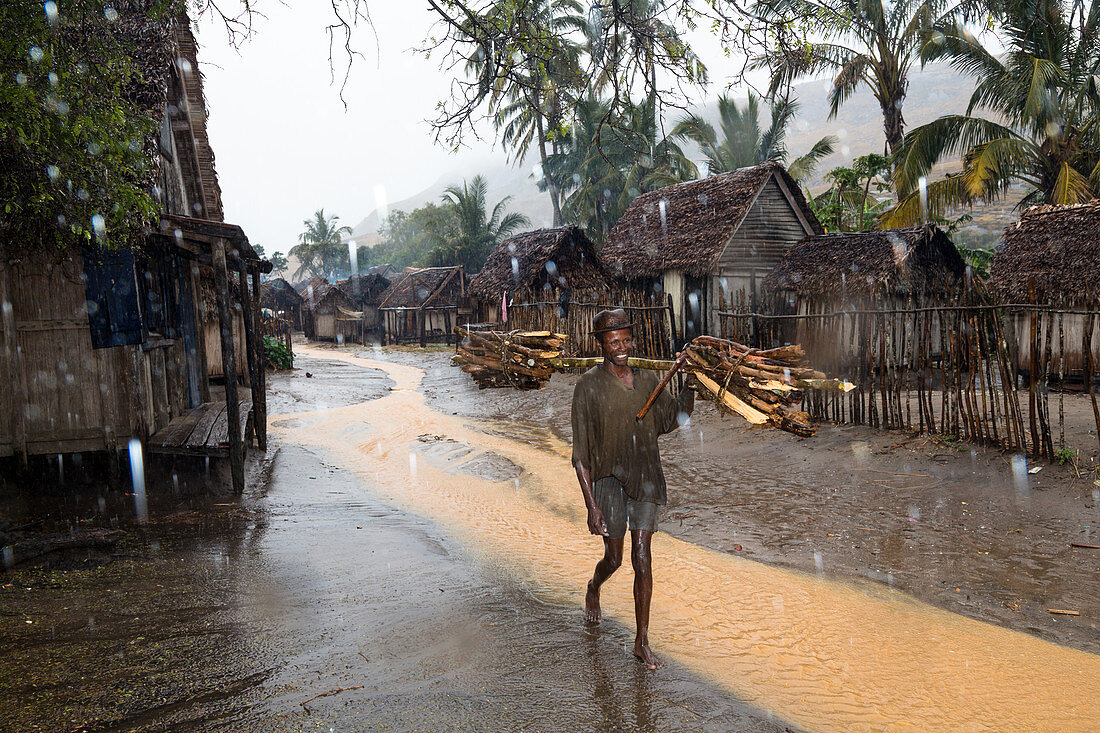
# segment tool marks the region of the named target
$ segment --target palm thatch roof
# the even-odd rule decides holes
[[[950,238],[935,225],[859,233],[835,233],[807,237],[791,248],[764,281],[764,288],[770,290],[788,290],[806,296],[860,292],[865,293],[946,293],[961,282],[967,267]]]
[[[363,273],[366,275],[377,275],[383,277],[389,281],[392,281],[399,272],[392,264],[383,264],[381,265],[374,265],[367,268]]]
[[[168,107],[169,117],[182,117],[187,120],[189,129],[176,129],[180,125],[173,125],[176,147],[185,157],[185,179],[192,208],[186,215],[209,220],[222,221],[224,217],[222,205],[221,191],[214,164],[214,157],[207,130],[207,111],[203,87],[203,80],[198,61],[198,46],[191,29],[191,21],[182,11],[176,18],[173,30],[175,68],[173,82],[185,91],[186,107],[182,108]]]
[[[308,310],[316,310],[320,308],[328,311],[329,304],[338,305],[349,310],[354,310],[357,304],[339,288],[321,279],[321,282],[306,289],[302,294],[303,306]]]
[[[354,274],[347,279],[336,282],[335,286],[351,298],[358,306],[369,305],[377,305],[380,301],[382,295],[390,285],[390,280],[380,274]]]
[[[404,274],[398,277],[382,295],[379,304],[379,308],[412,308],[455,305],[466,296],[466,286],[465,277],[461,266],[449,266],[407,270]]]
[[[1100,199],[1086,204],[1066,206],[1045,205],[1028,209],[1018,223],[1007,228],[994,256],[990,280],[991,289],[1001,300],[1009,302],[1030,302],[1032,293],[1038,302],[1085,303],[1100,298]]]
[[[294,289],[301,295],[304,297],[311,288],[315,290],[319,288],[323,285],[329,285],[328,281],[324,278],[318,277],[311,277],[303,280],[293,285]]]
[[[265,308],[276,310],[285,305],[300,305],[304,299],[285,279],[275,278],[262,283],[260,293],[260,304]]]
[[[517,235],[503,241],[490,253],[481,271],[470,280],[470,293],[483,298],[498,299],[507,291],[535,288],[590,288],[610,286],[613,282],[598,257],[595,246],[579,226],[570,226],[541,229]]]
[[[781,164],[770,162],[759,165],[659,189],[636,198],[613,228],[601,253],[605,266],[617,275],[630,279],[655,276],[666,270],[681,270],[693,276],[702,276],[715,270],[719,256],[738,229],[764,186],[774,175],[780,180],[815,232],[823,233],[823,229],[810,209],[800,188]]]

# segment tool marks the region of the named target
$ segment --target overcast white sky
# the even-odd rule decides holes
[[[330,4],[319,0],[291,0],[285,5],[264,3],[267,18],[257,20],[255,36],[238,51],[229,47],[224,30],[206,18],[198,21],[200,59],[210,117],[209,131],[223,195],[226,220],[242,226],[252,242],[263,245],[268,252],[285,251],[295,244],[304,220],[319,208],[341,215],[342,223],[352,226],[376,208],[376,189],[382,189],[390,203],[421,192],[447,173],[474,168],[490,155],[503,160],[505,153],[470,139],[472,148],[455,153],[433,144],[427,119],[433,117],[437,102],[448,95],[450,80],[437,61],[412,52],[428,34],[434,16],[424,3],[406,0],[371,0],[370,8],[378,38],[377,47],[371,29],[362,27],[356,43],[366,58],[356,60],[345,94],[347,110],[339,98],[339,85],[331,85],[326,27],[330,20]],[[723,59],[717,41],[702,32],[691,39],[712,71],[712,91],[720,91],[733,62]]]

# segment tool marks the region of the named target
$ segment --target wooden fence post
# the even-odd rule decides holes
[[[223,368],[225,375],[226,412],[228,424],[228,439],[233,490],[238,494],[244,493],[243,443],[241,435],[232,321],[232,311],[230,305],[228,275],[226,261],[226,250],[229,245],[225,239],[217,238],[212,246],[212,257],[215,276],[215,291],[218,309]]]
[[[256,354],[256,378],[253,389],[253,404],[254,426],[259,450],[267,452],[267,411],[266,388],[266,358],[262,335],[259,339],[258,350]],[[254,326],[258,333],[258,327],[261,317],[259,305],[260,285],[259,270],[254,268],[252,272],[252,283],[255,307],[253,312]],[[290,349],[290,331],[289,320],[286,320],[286,346]],[[259,386],[254,386],[257,381]]]

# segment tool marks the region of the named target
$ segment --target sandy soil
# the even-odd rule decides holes
[[[129,496],[94,486],[54,489],[48,496],[3,503],[8,524],[35,519],[51,530],[74,524],[124,528],[127,536],[113,552],[69,552],[0,576],[0,731],[299,731],[303,730],[492,731],[782,731],[791,729],[671,663],[656,677],[633,663],[625,652],[633,630],[609,621],[596,632],[578,623],[578,609],[552,604],[500,568],[485,567],[434,524],[375,500],[358,479],[318,453],[276,440],[267,458],[252,461],[250,484],[259,487],[240,498],[173,490],[170,474],[150,482],[150,523],[134,524]],[[312,361],[306,369],[271,378],[271,412],[296,413],[362,402],[386,393],[392,385],[380,372],[343,370],[339,363]],[[499,476],[511,470],[505,462],[486,461],[470,469]],[[426,459],[447,447],[441,440],[422,445]]]
[[[662,529],[689,542],[785,567],[822,572],[829,576],[888,584],[946,609],[1095,653],[1100,649],[1100,550],[1075,548],[1070,543],[1100,544],[1100,487],[1094,434],[1067,435],[1067,443],[1083,446],[1079,468],[1042,463],[1013,465],[1013,456],[944,440],[850,426],[823,424],[814,438],[802,439],[774,430],[745,430],[744,422],[718,413],[712,404],[700,404],[689,426],[661,439],[670,491]],[[391,353],[387,358],[414,362],[428,371],[423,384],[431,406],[441,411],[495,422],[501,432],[536,442],[549,431],[565,441],[570,438],[569,405],[575,377],[558,375],[541,391],[479,390],[440,353],[426,356]],[[1077,617],[1048,614],[1050,608],[1080,611]]]
[[[632,626],[609,620],[596,632],[579,624],[580,608],[555,602],[504,565],[485,562],[438,524],[397,509],[327,454],[276,438],[266,458],[254,457],[250,467],[253,489],[240,500],[217,493],[225,472],[194,465],[162,468],[150,479],[150,523],[133,522],[132,496],[88,483],[72,464],[57,488],[34,491],[5,480],[0,529],[35,521],[42,532],[75,526],[124,528],[126,537],[112,552],[68,552],[0,576],[0,730],[88,731],[323,730],[708,730],[781,731],[788,726],[674,663],[652,676],[628,658]],[[802,440],[776,431],[744,431],[740,423],[701,404],[688,427],[662,440],[671,493],[662,528],[675,538],[722,553],[813,573],[869,589],[888,584],[950,611],[1094,653],[1100,650],[1100,551],[1070,548],[1070,542],[1100,544],[1100,494],[1095,471],[1047,465],[1035,474],[1013,470],[1013,457],[960,445],[845,426],[822,425],[817,437]],[[465,419],[468,428],[547,450],[569,436],[568,409],[573,379],[557,375],[542,392],[480,391],[447,362],[447,353],[359,349],[359,354],[424,368],[423,391],[432,410]],[[271,378],[270,414],[303,414],[280,421],[284,429],[309,429],[311,412],[351,406],[388,395],[395,385],[383,372],[334,360],[302,359],[300,370]],[[426,462],[495,482],[520,481],[521,468],[501,455],[475,451],[446,435],[424,433],[409,450]],[[186,470],[207,487],[196,492],[177,479]],[[1079,617],[1051,616],[1046,608],[1077,609]],[[562,516],[580,513],[577,507],[554,507]]]

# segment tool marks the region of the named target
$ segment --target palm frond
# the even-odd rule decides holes
[[[920,191],[914,191],[901,197],[897,203],[888,209],[878,218],[877,225],[879,229],[903,228],[919,225],[931,220],[943,219],[950,210],[970,204],[975,200],[970,196],[963,175],[951,175],[946,178],[929,183],[926,188],[926,197],[923,203]]]
[[[1095,190],[1088,178],[1074,168],[1067,162],[1063,162],[1059,169],[1055,182],[1047,198],[1048,203],[1061,205],[1083,203],[1095,198]]]
[[[791,161],[787,166],[788,172],[794,180],[800,182],[811,175],[821,160],[832,154],[838,141],[834,136],[826,136],[815,142],[809,151]]]

